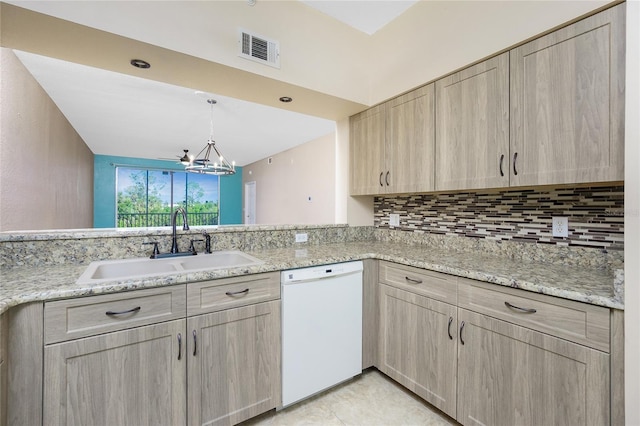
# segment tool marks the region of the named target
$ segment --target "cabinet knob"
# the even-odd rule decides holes
[[[182,349],[182,338],[181,333],[178,333],[177,337],[178,345],[178,360],[181,360],[182,354],[181,347]]]
[[[499,167],[500,177],[504,176],[503,168],[504,154],[502,154],[500,158]]]
[[[383,186],[382,178],[384,173],[385,172],[381,172],[379,178],[379,183],[382,188]]]
[[[517,175],[518,173],[516,165],[517,156],[518,156],[517,152],[515,152],[513,158],[513,169],[514,175]]]
[[[387,186],[391,185],[389,183],[389,177],[390,173],[391,172],[387,171],[385,176],[385,180],[386,186]]]
[[[460,341],[463,346],[465,343],[463,339],[463,330],[465,325],[465,321],[462,321],[460,326],[459,335]]]
[[[448,335],[451,341],[452,339],[453,341],[453,337],[451,333],[451,326],[453,321],[453,317],[450,317],[448,323],[448,330],[447,328]]]

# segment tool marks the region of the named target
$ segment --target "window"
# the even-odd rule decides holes
[[[172,211],[179,207],[185,208],[190,226],[219,225],[219,180],[218,176],[171,171],[118,167],[116,172],[117,214],[116,222],[118,227],[147,227],[170,226]]]

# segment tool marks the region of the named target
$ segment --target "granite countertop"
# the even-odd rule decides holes
[[[557,265],[537,262],[517,261],[485,253],[471,252],[453,252],[433,249],[425,246],[380,242],[352,242],[250,251],[246,252],[265,262],[256,266],[185,273],[125,280],[102,281],[90,284],[75,283],[88,265],[51,266],[35,268],[17,268],[0,270],[1,279],[3,284],[0,290],[0,314],[13,306],[30,302],[75,297],[176,284],[249,274],[282,270],[371,258],[379,259],[544,294],[616,309],[624,309],[620,292],[613,283],[624,279],[622,272],[600,269]]]

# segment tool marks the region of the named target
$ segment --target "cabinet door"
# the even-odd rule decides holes
[[[381,104],[350,118],[350,195],[368,195],[384,193],[385,189],[383,180],[386,169],[384,162],[385,134],[385,104]]]
[[[509,152],[509,54],[505,53],[444,78],[436,82],[436,169],[435,174],[436,190],[457,190],[502,187],[509,186],[510,157]]]
[[[624,180],[624,25],[624,3],[609,9],[519,47],[511,51],[511,142],[512,168],[511,185],[557,184]]]
[[[434,84],[429,84],[390,101],[387,106],[386,147],[385,153],[388,166],[382,180],[386,187],[386,193],[402,193],[430,191],[434,190],[434,183],[435,165],[434,161],[435,147],[435,108],[434,104],[435,93]]]
[[[455,417],[456,407],[456,308],[452,305],[380,284],[380,332],[379,369],[386,374],[447,414]]]
[[[230,425],[238,423],[281,405],[280,347],[280,301],[273,301],[189,318],[187,329],[189,333],[188,400],[189,413],[188,420],[189,425]]]
[[[45,346],[44,425],[178,425],[186,423],[186,368],[185,343],[180,344],[178,337],[184,334],[186,320],[176,320],[168,322]]]
[[[603,425],[609,423],[609,355],[604,353],[470,311],[458,309],[458,322],[465,325],[459,330],[458,359],[458,397],[457,420],[464,425]]]

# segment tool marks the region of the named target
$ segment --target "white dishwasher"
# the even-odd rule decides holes
[[[282,402],[285,407],[362,373],[362,261],[357,261],[285,271],[281,274],[282,296]]]

